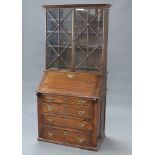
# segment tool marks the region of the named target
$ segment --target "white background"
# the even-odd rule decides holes
[[[155,77],[154,73],[154,69],[155,63],[154,59],[155,55],[154,40],[155,30],[154,17],[155,13],[154,8],[154,1],[149,0],[145,1],[134,1],[133,8],[133,65],[133,132],[133,155],[138,155],[155,154],[154,146],[154,142],[155,134],[154,135],[155,127],[154,122],[155,114],[154,109],[155,111],[154,82]],[[1,51],[0,64],[1,74],[0,78],[1,82],[1,87],[0,91],[1,97],[0,107],[1,105],[0,118],[1,126],[0,131],[1,145],[0,154],[4,154],[8,155],[13,154],[17,155],[21,154],[21,135],[22,127],[21,123],[22,87],[21,89],[22,81],[22,65],[21,58],[22,50],[21,45],[22,39],[21,35],[22,31],[21,29],[22,25],[21,16],[22,16],[21,7],[21,0],[15,0],[13,1],[2,1],[0,8],[0,17],[1,21],[0,34]]]

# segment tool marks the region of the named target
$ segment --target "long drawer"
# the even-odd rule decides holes
[[[42,124],[44,124],[52,126],[63,127],[67,128],[76,129],[88,131],[92,131],[92,122],[91,120],[87,120],[80,118],[66,117],[58,115],[54,115],[42,114]]]
[[[56,103],[46,103],[41,101],[40,103],[41,105],[41,113],[57,114],[65,115],[70,116],[78,117],[81,118],[85,118],[92,119],[93,117],[93,108],[81,108],[77,106],[72,105],[74,106],[64,104]]]
[[[48,140],[52,140],[58,142],[68,143],[82,145],[91,145],[92,141],[92,137],[90,132],[83,132],[67,130],[62,129],[58,128],[55,128],[44,126],[41,131],[41,137]]]
[[[58,95],[59,96],[53,95],[45,94],[47,95],[42,95],[40,96],[40,100],[45,101],[47,103],[66,103],[66,104],[79,106],[91,108],[93,107],[93,101],[84,99],[83,98],[73,97],[62,96]]]

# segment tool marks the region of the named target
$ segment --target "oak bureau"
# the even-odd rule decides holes
[[[37,89],[38,126],[38,140],[59,144],[93,150],[98,150],[105,136],[105,123],[106,101],[107,79],[107,54],[108,32],[108,17],[109,9],[111,5],[107,4],[69,4],[67,5],[44,5],[46,12],[46,65],[42,79]]]

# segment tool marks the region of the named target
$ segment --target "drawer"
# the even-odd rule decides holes
[[[73,116],[83,118],[93,119],[93,109],[91,108],[86,109],[88,108],[78,108],[78,106],[68,106],[66,109],[66,115],[71,116]]]
[[[48,103],[67,103],[68,101],[67,97],[63,96],[47,95],[44,95],[40,96],[40,99],[47,102]]]
[[[41,137],[49,140],[59,141],[63,142],[61,141],[64,141],[64,136],[63,138],[64,134],[64,131],[62,130],[51,128],[47,127],[43,127],[41,131]]]
[[[93,106],[93,101],[89,100],[86,100],[79,98],[70,97],[68,100],[69,105],[73,105],[82,106],[90,108],[94,107]]]
[[[88,131],[92,131],[92,121],[88,120],[81,119],[75,118],[71,118],[55,115],[46,115],[48,114],[44,115],[46,114],[42,115],[42,123],[46,125],[56,126],[58,127],[62,127],[74,129],[84,130]]]
[[[71,131],[70,129],[70,131],[62,129],[49,127],[43,127],[42,129],[41,136],[42,138],[55,141],[65,143],[75,144],[82,145],[90,145],[92,141],[92,137],[90,133],[91,132],[87,132]]]
[[[42,102],[40,103],[41,105],[41,113],[58,114],[65,114],[65,104],[51,103],[46,103]]]
[[[75,144],[80,145],[91,145],[92,143],[92,137],[90,132],[81,132],[67,131],[68,130],[64,131],[64,141],[67,143]]]

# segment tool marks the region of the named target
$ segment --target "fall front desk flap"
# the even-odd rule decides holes
[[[91,98],[95,99],[98,98],[99,94],[99,93],[103,87],[103,82],[102,82],[104,78],[103,75],[96,73],[78,72],[71,72],[55,71],[45,70],[44,73],[42,80],[37,90],[37,92],[41,93],[56,94],[63,95],[67,95],[83,97]]]

